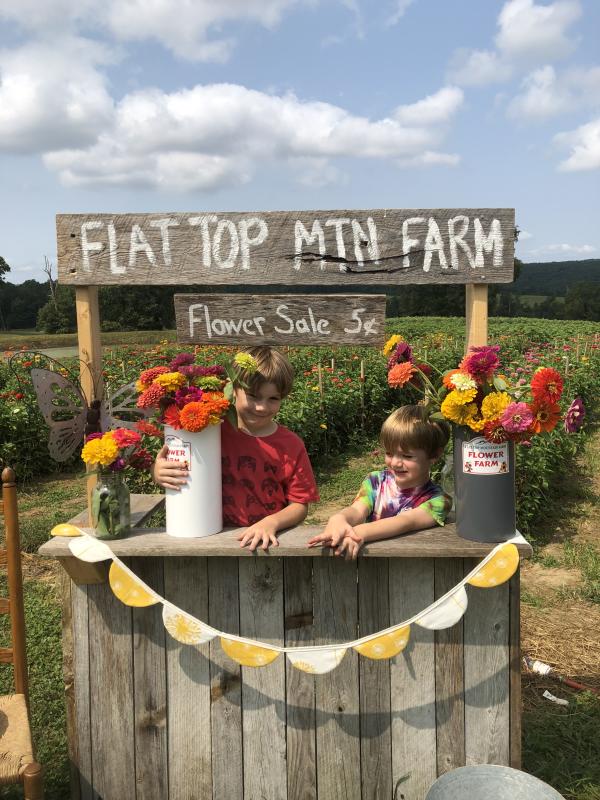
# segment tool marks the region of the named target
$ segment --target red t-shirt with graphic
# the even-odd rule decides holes
[[[271,436],[257,437],[235,428],[226,420],[221,427],[223,516],[225,525],[241,527],[251,525],[284,508],[291,502],[306,503],[317,501],[319,497],[315,479],[304,444],[298,436],[281,424]]]

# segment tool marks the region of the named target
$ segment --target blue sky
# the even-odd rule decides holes
[[[44,256],[56,259],[55,213],[202,211],[371,208],[514,207],[522,233],[516,255],[528,262],[600,257],[600,4],[594,0],[507,0],[503,2],[472,0],[213,0],[0,0],[0,136],[1,220],[0,253],[12,267],[9,280],[43,279]]]

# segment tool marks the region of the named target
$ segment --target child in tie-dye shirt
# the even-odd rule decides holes
[[[449,438],[449,425],[443,421],[431,420],[424,406],[408,405],[395,410],[384,422],[381,432],[381,443],[385,451],[385,468],[366,476],[352,505],[331,516],[323,533],[311,538],[309,546],[329,546],[335,549],[335,554],[354,559],[365,542],[388,538],[413,531],[431,527],[435,524],[443,525],[447,514],[451,507],[451,500],[430,478],[430,468],[442,455]]]

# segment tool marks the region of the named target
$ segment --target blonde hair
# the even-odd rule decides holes
[[[264,383],[273,383],[276,387],[282,398],[288,397],[292,389],[294,378],[294,371],[289,361],[284,354],[273,348],[264,345],[245,348],[243,352],[247,353],[255,359],[258,365],[258,370],[251,374],[244,370],[239,370],[237,382],[244,384],[251,390],[256,389]]]
[[[405,405],[392,412],[383,423],[380,436],[381,444],[386,452],[392,452],[399,448],[408,450],[422,449],[430,459],[440,455],[450,438],[450,425],[444,421],[431,420],[426,408],[421,405]]]

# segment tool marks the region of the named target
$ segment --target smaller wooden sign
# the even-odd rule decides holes
[[[385,295],[316,295],[176,294],[174,298],[178,341],[182,343],[264,345],[308,345],[345,344],[381,346],[385,339]]]

